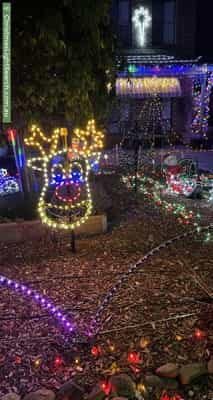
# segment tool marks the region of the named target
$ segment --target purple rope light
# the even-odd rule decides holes
[[[30,297],[33,301],[48,311],[50,315],[55,317],[64,328],[71,334],[74,330],[74,324],[70,322],[67,316],[57,307],[50,301],[46,298],[32,289],[20,283],[7,278],[3,276],[0,276],[0,285],[10,288],[24,296]]]

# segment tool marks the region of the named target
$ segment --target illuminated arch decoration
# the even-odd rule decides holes
[[[18,180],[16,177],[12,176],[9,175],[7,169],[3,168],[0,168],[0,196],[4,196],[16,193],[20,191]]]
[[[103,144],[103,136],[102,132],[96,130],[94,120],[90,120],[85,130],[76,129],[69,138],[67,128],[55,129],[51,137],[48,137],[34,124],[31,129],[31,136],[25,139],[26,145],[33,147],[38,150],[39,156],[28,159],[28,166],[35,170],[43,173],[44,183],[40,196],[38,204],[38,212],[43,223],[55,229],[60,229],[73,230],[85,222],[92,213],[92,200],[89,182],[89,174],[94,163],[99,161]]]
[[[133,12],[132,21],[135,29],[136,35],[136,39],[138,44],[141,48],[145,46],[146,45],[147,37],[147,29],[150,27],[152,19],[148,9],[142,6],[138,8],[136,8]]]
[[[60,324],[61,325],[62,325],[65,330],[70,333],[74,331],[74,324],[70,322],[69,318],[56,306],[48,299],[34,290],[18,282],[11,279],[7,278],[4,276],[0,276],[0,285],[9,289],[13,290],[18,293],[22,296],[25,296],[29,298],[35,303],[47,311],[52,316],[57,319]]]

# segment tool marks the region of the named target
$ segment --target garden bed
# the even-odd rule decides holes
[[[1,340],[0,351],[0,393],[5,394],[12,390],[22,395],[42,387],[50,389],[56,392],[65,381],[72,379],[89,393],[97,382],[102,382],[117,369],[130,375],[134,382],[145,382],[145,375],[154,374],[158,367],[171,361],[181,366],[193,363],[207,363],[212,357],[212,305],[206,290],[210,291],[213,286],[212,273],[213,250],[211,242],[204,243],[201,236],[194,235],[163,249],[149,260],[137,273],[130,275],[120,290],[115,293],[111,303],[101,316],[101,328],[98,336],[90,343],[71,344],[55,319],[34,303],[12,291],[9,287],[2,287],[0,313],[1,322],[0,333]],[[120,210],[119,224],[106,234],[95,237],[77,240],[77,255],[72,255],[63,240],[56,244],[51,241],[49,236],[19,244],[0,245],[0,256],[1,274],[24,284],[49,298],[75,321],[78,331],[85,332],[106,294],[123,273],[127,272],[130,266],[150,250],[165,240],[187,231],[192,227],[178,224],[175,216],[166,212],[141,195],[123,191],[117,198],[118,189],[114,185],[113,190],[117,202],[114,207]],[[184,400],[192,399],[197,400],[212,400],[213,380],[211,375],[202,377],[183,387],[177,382],[175,392],[181,395]],[[142,361],[137,368],[128,357],[132,353],[137,353]],[[206,210],[209,224],[213,218],[212,208]],[[190,209],[199,207],[199,202],[190,200]],[[153,389],[149,399],[156,400],[160,398]],[[205,334],[200,337],[195,336],[198,329]]]

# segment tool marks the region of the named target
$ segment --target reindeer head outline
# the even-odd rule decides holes
[[[38,202],[38,211],[42,222],[55,229],[68,229],[72,230],[84,223],[92,213],[92,199],[89,181],[89,175],[91,168],[91,160],[99,162],[101,151],[103,148],[103,140],[104,136],[102,132],[96,131],[95,124],[95,120],[90,120],[87,125],[86,130],[75,129],[71,138],[71,143],[68,143],[69,139],[66,128],[61,128],[55,129],[51,137],[47,137],[37,126],[33,125],[31,129],[31,136],[25,139],[25,144],[38,150],[41,155],[29,159],[27,165],[33,169],[43,173],[44,183]],[[63,146],[60,145],[63,138]]]

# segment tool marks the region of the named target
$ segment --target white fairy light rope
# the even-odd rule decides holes
[[[128,271],[122,275],[122,276],[115,284],[106,295],[98,309],[90,325],[89,336],[94,336],[98,334],[100,330],[100,323],[102,314],[112,301],[114,295],[121,287],[128,277],[134,273],[145,264],[145,262],[163,249],[170,246],[176,242],[186,238],[186,237],[194,235],[213,228],[213,223],[203,227],[199,227],[199,233],[197,228],[190,231],[176,236],[162,243],[158,246],[151,250],[143,257],[137,262],[129,267]]]

